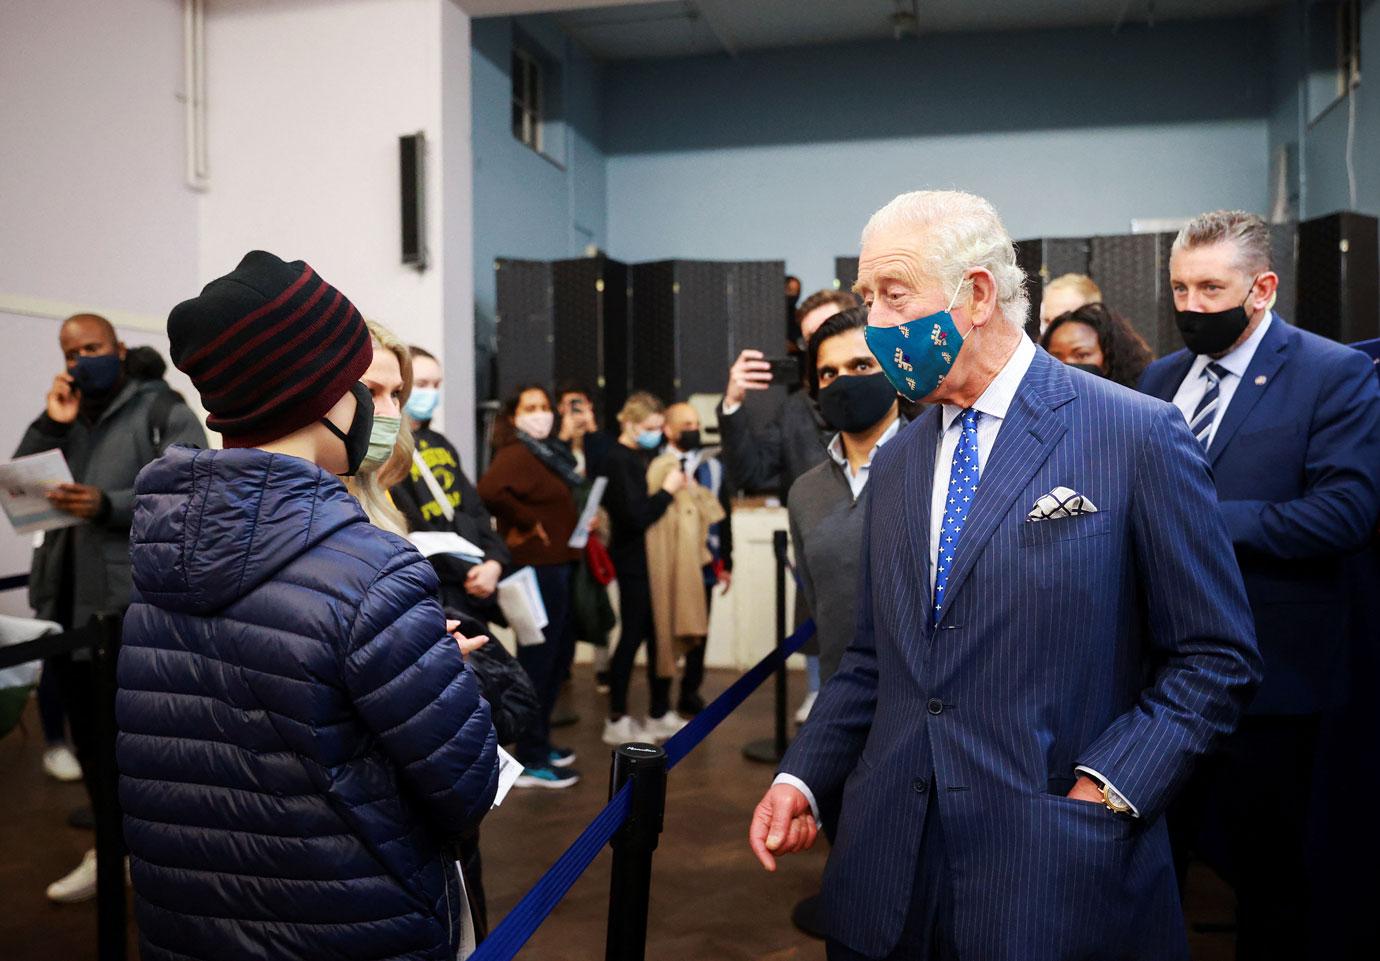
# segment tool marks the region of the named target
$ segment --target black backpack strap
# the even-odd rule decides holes
[[[157,393],[150,408],[148,421],[150,442],[157,455],[161,456],[169,430],[169,421],[171,412],[175,405],[183,401],[181,397],[169,387]]]

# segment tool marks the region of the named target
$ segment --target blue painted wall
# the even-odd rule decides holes
[[[1217,206],[1266,209],[1272,93],[1266,53],[1272,38],[1265,18],[1139,27],[937,36],[901,43],[886,42],[712,57],[607,64],[603,74],[604,150],[606,155],[609,251],[631,261],[677,256],[701,258],[783,258],[809,289],[832,282],[834,256],[855,253],[860,230],[870,212],[901,191],[926,187],[962,187],[991,198],[1016,237],[1128,231],[1131,218],[1184,216]]]
[[[554,259],[580,255],[588,244],[606,245],[606,209],[604,158],[601,149],[600,66],[583,53],[548,17],[474,19],[472,23],[472,54],[475,316],[479,398],[487,396],[486,359],[493,346],[495,293],[494,260],[499,257]],[[560,83],[554,99],[559,115],[545,132],[547,156],[537,154],[512,136],[510,60],[515,34],[526,44],[534,44],[542,57],[559,67]]]

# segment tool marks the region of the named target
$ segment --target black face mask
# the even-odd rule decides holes
[[[883,372],[869,375],[840,376],[819,392],[819,405],[826,421],[832,428],[847,433],[860,433],[876,425],[888,412],[897,399],[896,392]]]
[[[1194,354],[1207,355],[1220,355],[1234,345],[1249,325],[1250,318],[1245,309],[1244,302],[1240,305],[1220,312],[1206,312],[1175,310],[1175,320],[1187,348]],[[1257,278],[1253,278],[1246,298],[1248,302]]]
[[[688,453],[698,450],[702,446],[699,429],[681,431],[679,439],[675,444],[676,448],[683,452]]]
[[[350,391],[356,399],[356,408],[348,433],[343,432],[334,424],[324,417],[321,422],[344,443],[347,456],[347,469],[341,476],[355,476],[367,454],[373,425],[373,399],[368,389],[359,381],[351,385]]]

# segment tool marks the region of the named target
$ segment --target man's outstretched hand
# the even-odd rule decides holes
[[[749,830],[749,844],[766,870],[776,871],[776,857],[811,849],[819,832],[808,800],[802,792],[790,785],[776,784],[769,789],[754,811]]]

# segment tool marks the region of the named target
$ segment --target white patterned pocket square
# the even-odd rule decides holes
[[[1091,500],[1069,488],[1060,486],[1039,498],[1027,516],[1027,522],[1037,522],[1095,513],[1099,510]]]

